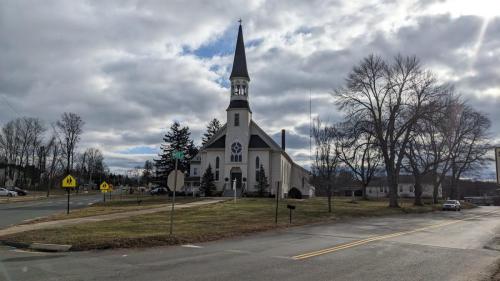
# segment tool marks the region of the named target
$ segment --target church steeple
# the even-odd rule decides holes
[[[249,86],[250,79],[248,74],[243,36],[241,21],[240,21],[236,45],[232,70],[230,77],[231,87],[231,93],[230,104],[228,109],[245,109],[251,113],[248,102]]]
[[[235,51],[232,71],[230,77],[231,81],[234,78],[245,78],[249,80],[250,80],[247,69],[245,50],[241,21],[240,19],[240,21],[239,29],[238,33],[236,46]]]

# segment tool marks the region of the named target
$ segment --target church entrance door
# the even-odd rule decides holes
[[[231,190],[234,181],[236,178],[236,187],[241,190],[242,186],[242,173],[240,168],[235,168],[231,169]]]

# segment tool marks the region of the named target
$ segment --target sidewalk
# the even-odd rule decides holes
[[[165,211],[171,211],[171,205],[166,206],[155,208],[140,210],[125,212],[103,215],[88,217],[52,221],[30,224],[13,226],[5,229],[0,230],[0,236],[8,235],[27,231],[65,226],[74,225],[83,223],[96,222],[102,221],[119,219],[126,218],[133,216],[148,214]],[[213,204],[225,201],[225,199],[215,199],[211,200],[205,200],[182,204],[176,205],[175,208],[176,210],[204,205]]]

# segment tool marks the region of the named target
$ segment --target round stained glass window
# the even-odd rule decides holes
[[[240,143],[237,142],[232,144],[231,149],[232,153],[236,154],[240,154],[242,150],[242,147]]]

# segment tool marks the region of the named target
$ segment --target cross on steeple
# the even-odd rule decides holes
[[[242,20],[241,17],[238,21],[240,25],[242,24]]]

